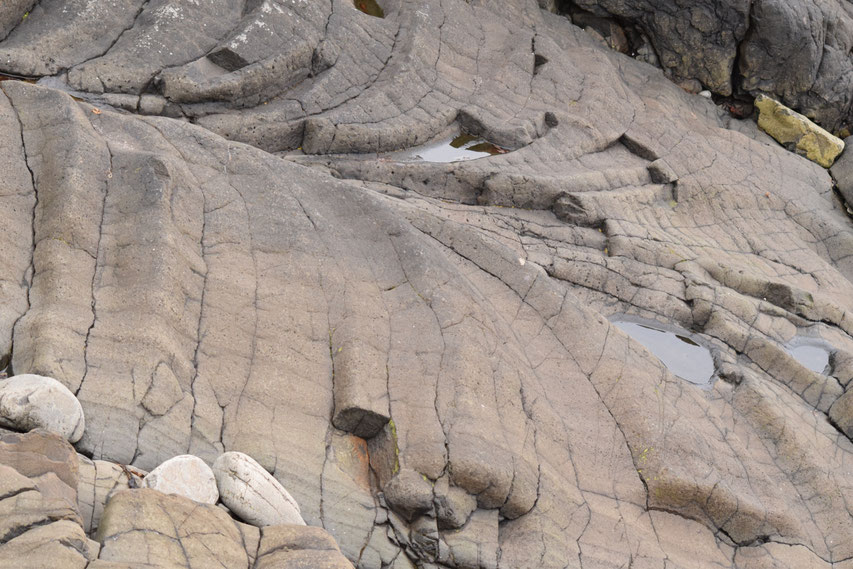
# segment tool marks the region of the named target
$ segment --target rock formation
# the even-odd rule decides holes
[[[0,145],[4,167],[0,347],[13,373],[55,377],[77,397],[85,414],[85,434],[60,463],[78,503],[59,503],[37,478],[1,455],[0,505],[33,494],[32,511],[52,524],[0,533],[0,548],[61,547],[70,568],[226,567],[495,568],[630,567],[853,568],[853,443],[853,226],[828,170],[786,149],[709,98],[687,93],[657,68],[618,50],[619,32],[584,31],[557,11],[580,7],[648,39],[663,68],[675,79],[695,79],[719,95],[767,92],[832,131],[850,121],[850,5],[844,0],[697,4],[666,13],[663,2],[578,1],[574,7],[531,0],[379,0],[384,19],[361,12],[350,0],[61,0],[0,7],[0,71],[41,79],[0,82]],[[193,454],[211,465],[231,451],[246,454],[287,489],[308,527],[246,525],[220,507],[140,487],[131,468],[150,470],[177,455]],[[718,380],[705,389],[674,376],[652,353],[607,321],[622,313],[675,324],[692,332],[713,355]],[[449,141],[461,132],[488,142],[492,154],[476,160],[436,162],[413,159],[421,144]],[[808,368],[789,349],[803,335],[831,344],[828,375]],[[803,36],[815,41],[784,66],[776,64],[776,38]]]

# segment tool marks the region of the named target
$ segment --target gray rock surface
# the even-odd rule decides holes
[[[74,395],[61,383],[53,378],[30,374],[23,374],[0,380],[0,426],[26,431],[40,428],[57,434],[73,443],[78,442],[83,435],[85,427],[85,421],[81,405]]]
[[[9,0],[0,5],[0,39],[6,38],[10,32],[18,26],[29,14],[29,12],[37,2],[37,0]]]
[[[787,104],[832,131],[843,125],[850,126],[853,101],[853,61],[849,56],[853,43],[853,6],[847,1],[815,1],[791,2],[776,0],[755,0],[750,7],[750,28],[746,40],[740,47],[739,71],[743,79],[743,87],[752,93],[763,92],[777,94]]]
[[[98,539],[102,544],[98,561],[114,563],[103,567],[133,568],[138,564],[161,568],[201,569],[207,567],[249,567],[249,558],[246,550],[250,545],[237,522],[216,506],[199,503],[178,495],[168,495],[149,489],[143,489],[119,491],[108,503],[98,531]]]
[[[300,569],[309,567],[319,569],[352,569],[353,565],[342,555],[334,538],[321,528],[286,525],[264,527],[261,534],[255,569]]]
[[[771,142],[752,122],[735,120],[707,98],[688,94],[655,69],[607,46],[533,0],[382,2],[386,18],[364,15],[348,1],[198,4],[198,46],[181,45],[180,25],[155,34],[154,2],[103,3],[95,35],[81,3],[44,1],[0,46],[4,70],[31,73],[69,69],[66,80],[89,91],[86,103],[50,88],[9,81],[0,82],[0,141],[9,187],[0,191],[5,219],[1,299],[0,338],[13,369],[54,376],[78,396],[88,424],[78,449],[94,458],[151,469],[172,456],[189,453],[211,462],[227,450],[247,453],[291,492],[306,523],[324,527],[357,567],[815,567],[844,569],[853,555],[849,386],[853,348],[853,230],[827,171]],[[104,544],[92,569],[149,563],[187,568],[217,558],[248,566],[263,537],[218,509],[143,489],[114,493],[98,525]],[[617,312],[652,318],[688,329],[711,349],[720,379],[705,390],[676,378],[648,351],[606,321]],[[484,159],[446,163],[404,160],[389,151],[452,138],[462,129],[504,149]],[[784,349],[798,335],[819,336],[836,348],[828,375],[811,371]],[[722,28],[713,20],[706,56],[732,65]],[[120,37],[160,39],[151,52]],[[839,15],[832,33],[842,34],[846,19]]]
[[[832,176],[839,191],[848,205],[853,203],[853,150],[849,150],[847,153],[842,153],[830,170]],[[845,148],[848,148],[850,144],[853,144],[853,137],[848,137],[845,141]]]
[[[176,494],[201,503],[214,504],[220,499],[216,480],[212,470],[204,461],[197,457],[190,455],[181,455],[169,459],[147,474],[143,480],[143,486],[167,494]]]
[[[283,486],[259,464],[246,454],[232,451],[223,454],[213,463],[213,472],[222,502],[239,517],[248,523],[261,527],[284,524],[305,525],[300,513],[300,507]]]
[[[853,41],[853,7],[844,0],[815,1],[811,0],[705,0],[698,2],[672,2],[661,0],[576,0],[574,4],[597,15],[613,17],[636,26],[651,39],[660,64],[673,79],[682,82],[696,81],[716,93],[727,96],[740,89],[753,95],[770,94],[832,131],[851,124],[853,99],[853,61],[849,56]]]

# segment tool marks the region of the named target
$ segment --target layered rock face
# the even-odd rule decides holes
[[[385,18],[372,17],[345,0],[188,1],[126,0],[105,3],[43,0],[30,10],[25,1],[0,10],[0,24],[14,28],[0,45],[0,68],[9,73],[52,76],[35,86],[15,81],[0,82],[0,144],[4,168],[0,345],[14,372],[54,376],[77,396],[85,414],[85,433],[76,448],[91,459],[92,493],[113,494],[104,509],[99,500],[66,516],[104,543],[98,556],[74,548],[89,567],[210,567],[346,566],[327,534],[299,526],[243,527],[220,508],[139,488],[118,492],[107,460],[150,470],[175,455],[192,454],[212,465],[227,451],[244,452],[285,486],[306,524],[326,529],[352,564],[362,568],[705,567],[850,568],[853,555],[852,403],[847,387],[853,374],[853,227],[827,170],[782,148],[749,121],[736,121],[708,100],[678,89],[660,70],[602,46],[594,37],[533,1],[380,0]],[[683,380],[606,319],[621,312],[680,325],[711,348],[718,380],[704,389]],[[463,132],[489,141],[499,149],[483,159],[445,163],[411,159],[394,152]],[[736,6],[707,25],[715,39],[695,55],[729,65],[723,54],[751,36],[747,6]],[[828,373],[809,370],[784,348],[800,335],[818,336],[833,346]],[[850,104],[831,104],[838,117],[848,116]],[[15,493],[34,483],[16,479]]]

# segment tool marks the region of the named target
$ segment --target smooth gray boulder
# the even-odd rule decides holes
[[[212,469],[201,459],[192,455],[181,455],[169,459],[147,474],[143,480],[143,486],[167,494],[176,494],[201,503],[214,504],[220,499],[216,481]]]
[[[60,435],[70,442],[75,444],[83,436],[85,425],[83,410],[79,401],[63,384],[53,378],[30,374],[22,374],[0,381],[0,425],[18,430],[25,431],[41,428]]]
[[[300,514],[299,505],[278,481],[253,459],[246,454],[232,451],[223,454],[214,462],[213,471],[222,501],[229,509],[246,522],[260,527],[284,524],[306,525]]]

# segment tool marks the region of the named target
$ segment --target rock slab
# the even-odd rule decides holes
[[[0,569],[41,569],[47,567],[59,567],[71,569],[83,569],[96,554],[81,526],[77,502],[78,460],[73,448],[65,439],[53,433],[38,431],[22,434],[0,430]]]
[[[353,565],[343,555],[333,537],[322,528],[314,527],[299,527],[291,525],[282,525],[265,528],[261,536],[255,569],[300,569],[306,567],[317,569],[352,569]]]
[[[138,487],[142,484],[139,478],[119,465],[108,461],[98,460],[93,461],[82,455],[78,455],[80,465],[79,478],[77,489],[78,495],[78,505],[83,523],[83,527],[87,534],[94,534],[97,529],[105,507],[110,497],[120,491]]]
[[[0,425],[18,430],[27,431],[40,428],[56,433],[72,443],[79,441],[83,435],[85,427],[83,411],[79,402],[69,389],[53,378],[30,374],[21,374],[0,382]]]
[[[755,101],[755,105],[760,111],[758,122],[759,127],[787,148],[819,164],[828,169],[844,149],[844,142],[799,113],[764,95],[759,95]]]
[[[138,563],[148,567],[180,567],[185,569],[208,567],[246,567],[250,565],[245,546],[246,540],[237,522],[219,507],[197,503],[181,496],[167,495],[145,488],[120,491],[111,498],[107,505],[98,530],[98,540],[103,544],[98,560],[134,567]]]
[[[265,526],[285,524],[305,525],[298,504],[281,484],[252,458],[245,454],[231,451],[223,454],[214,462],[213,469],[222,502],[244,521],[261,527]]]
[[[175,494],[180,495],[200,503],[215,504],[219,498],[216,480],[210,467],[201,459],[192,455],[180,455],[166,461],[145,476],[143,482],[144,486],[161,492],[165,494]]]

